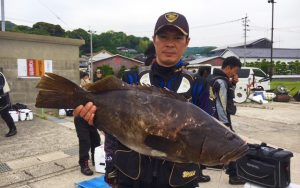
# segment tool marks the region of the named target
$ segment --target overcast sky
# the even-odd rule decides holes
[[[42,21],[60,25],[67,30],[72,30],[78,28],[95,30],[99,34],[108,30],[121,31],[138,36],[152,37],[154,26],[158,17],[162,14],[169,11],[175,11],[184,14],[188,20],[190,27],[190,36],[191,38],[190,47],[199,46],[223,46],[244,41],[242,21],[235,21],[248,15],[250,21],[249,26],[250,31],[247,34],[247,40],[253,40],[264,37],[271,38],[271,4],[266,0],[67,0],[5,0],[5,18],[17,24],[32,26],[36,22]],[[277,0],[275,5],[274,28],[274,46],[284,48],[300,48],[300,0]]]

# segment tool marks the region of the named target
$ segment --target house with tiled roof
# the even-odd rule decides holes
[[[145,64],[141,61],[135,59],[120,55],[121,54],[117,54],[109,57],[100,59],[101,60],[93,61],[93,72],[96,72],[96,69],[104,65],[109,65],[113,70],[116,76],[120,70],[122,66],[124,66],[128,69],[135,67],[139,67],[144,65]]]
[[[243,43],[234,44],[223,47],[219,47],[211,51],[210,54],[212,56],[219,56],[223,58],[229,57],[230,56],[234,56],[238,58],[243,62],[253,62],[265,60],[270,61],[271,53],[271,41],[266,38],[262,38],[257,40],[249,41],[248,41],[245,46]],[[300,60],[300,49],[282,48],[273,48],[273,61],[275,62],[279,61],[288,63],[289,62],[298,60],[299,62]]]
[[[270,60],[270,56],[271,50],[268,48],[247,48],[246,50],[243,48],[227,48],[221,55],[221,57],[225,58],[231,56],[235,56],[241,59],[242,63],[243,61],[244,56],[246,61],[247,62],[252,62],[261,61],[265,59],[268,61]],[[296,60],[300,61],[300,49],[277,48],[274,48],[273,51],[273,61],[275,62],[279,61],[288,63],[289,62],[296,61]]]

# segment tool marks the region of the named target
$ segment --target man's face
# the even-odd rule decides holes
[[[103,77],[101,76],[103,75],[99,72],[97,72],[96,76],[99,78]]]
[[[165,67],[170,67],[176,65],[181,58],[185,50],[188,45],[190,39],[186,36],[182,34],[179,30],[173,27],[167,27],[169,28],[163,29],[157,34],[153,37],[153,42],[155,47],[156,53],[156,59],[158,64]]]
[[[241,67],[236,66],[232,68],[229,66],[228,65],[225,69],[225,71],[224,71],[226,75],[230,78],[232,78],[236,75],[237,75],[240,68]]]

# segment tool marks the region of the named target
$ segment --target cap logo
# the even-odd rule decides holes
[[[165,16],[166,20],[171,23],[175,21],[176,21],[179,16],[177,13],[176,13],[170,12],[172,13],[166,13]]]

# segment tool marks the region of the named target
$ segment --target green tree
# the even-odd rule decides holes
[[[61,28],[61,26],[60,25],[56,25],[44,22],[38,22],[33,25],[32,30],[35,33],[46,33],[46,32],[50,34],[48,35],[61,37],[65,36],[65,30]]]
[[[109,75],[113,75],[114,73],[114,72],[111,66],[107,65],[102,65],[104,66],[97,67],[97,69],[100,69],[103,74],[103,77],[105,77]]]
[[[9,21],[5,21],[5,29],[8,31],[12,31],[14,27],[18,26],[17,25]],[[2,29],[2,24],[0,24],[0,29]]]
[[[80,39],[85,40],[85,44],[81,46],[80,47],[80,55],[81,55],[85,54],[90,53],[90,34],[86,31],[84,29],[78,28],[80,29],[76,29],[72,31],[67,31],[65,34],[65,36],[69,38]]]
[[[15,26],[11,31],[15,32],[26,33],[31,33],[31,28],[27,26],[21,25],[17,25],[19,26]]]
[[[139,42],[137,49],[137,51],[142,52],[144,52],[148,47],[151,42],[148,40],[140,39]]]

